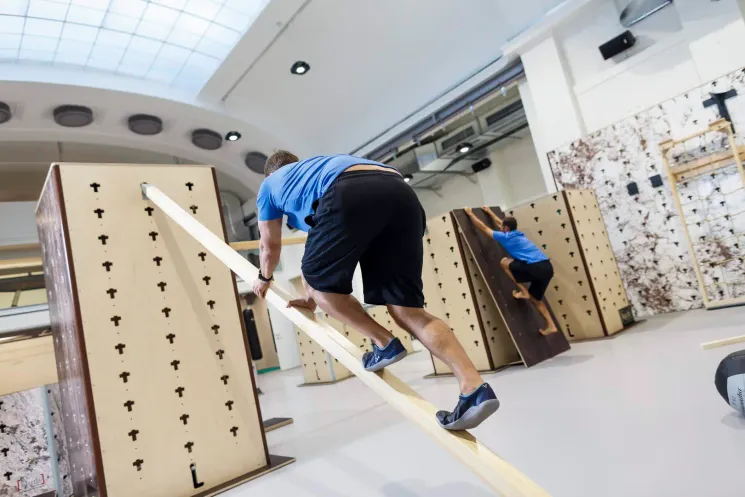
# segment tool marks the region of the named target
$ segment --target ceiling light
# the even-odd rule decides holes
[[[463,154],[466,153],[471,150],[472,146],[470,143],[462,143],[458,145],[458,149],[459,153]]]
[[[226,134],[225,139],[228,141],[236,141],[240,139],[242,135],[238,132],[236,131],[231,131]]]
[[[297,61],[292,65],[291,69],[291,73],[294,74],[298,75],[302,75],[306,73],[310,70],[310,65],[307,63],[303,61]]]
[[[408,183],[409,182],[413,179],[413,175],[409,174],[405,174],[404,177],[404,181]]]

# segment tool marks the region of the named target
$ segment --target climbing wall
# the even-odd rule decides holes
[[[428,258],[434,272],[434,281],[440,301],[442,314],[438,316],[448,323],[477,369],[481,371],[490,371],[495,367],[486,344],[487,339],[479,321],[469,282],[467,268],[463,260],[457,232],[449,212],[432,218],[427,221],[427,233],[424,238],[424,259]],[[433,357],[435,374],[446,374],[452,372],[440,361]],[[426,300],[431,300],[425,295]]]
[[[618,265],[612,250],[609,238],[595,194],[590,190],[568,190],[563,193],[570,211],[575,233],[581,250],[582,257],[596,304],[604,326],[606,335],[612,335],[620,331],[634,320],[630,304],[620,276]],[[586,291],[582,295],[583,302]]]
[[[446,315],[445,304],[442,299],[441,288],[437,274],[435,271],[436,262],[433,257],[432,240],[428,233],[424,238],[424,252],[422,278],[423,282],[423,291],[425,299],[424,307],[427,312],[441,319],[446,319]],[[430,354],[433,365],[434,375],[451,373],[450,368],[433,355]]]
[[[745,296],[745,232],[745,175],[741,175],[736,164],[733,163],[704,174],[680,175],[677,185],[678,195],[698,268],[702,276],[705,293],[709,301],[708,306],[715,306],[723,302],[741,301]]]
[[[508,255],[501,245],[479,230],[463,210],[454,210],[453,216],[462,235],[464,243],[470,250],[479,273],[495,304],[516,346],[525,365],[529,367],[555,356],[569,349],[569,344],[562,333],[554,333],[548,336],[541,335],[539,330],[545,326],[545,321],[531,302],[524,300],[516,300],[512,295],[515,285],[501,268],[500,261]],[[476,214],[489,226],[495,227],[493,221],[480,210]],[[498,207],[491,208],[501,219],[505,216]],[[560,329],[560,323],[556,322]]]
[[[480,322],[487,338],[486,343],[496,367],[523,362],[504,320],[494,300],[484,279],[480,273],[473,254],[466,244],[462,243],[464,250],[464,258],[474,292],[475,305]]]
[[[322,384],[331,383],[348,377],[351,373],[334,359],[329,353],[304,333],[296,327],[297,338],[304,379],[303,385]]]
[[[51,167],[37,210],[37,215],[62,396],[65,431],[69,439],[70,473],[76,496],[208,496],[252,478],[271,468],[234,278],[230,271],[142,196],[140,183],[153,183],[215,233],[225,237],[213,168],[201,167],[82,165],[64,164]]]
[[[570,341],[597,338],[605,336],[601,319],[591,291],[590,278],[585,265],[564,196],[560,191],[510,209],[507,213],[517,219],[519,229],[551,259],[555,274],[550,286],[546,293],[546,300],[552,308],[565,334]]]
[[[324,349],[299,330],[297,330],[297,335],[304,377],[304,385],[331,383],[345,379],[353,375],[349,370],[340,363]],[[402,329],[392,320],[385,307],[381,306],[369,307],[367,312],[380,324],[399,338],[409,353],[413,352],[413,347],[410,335]],[[370,339],[366,337],[349,326],[324,313],[323,318],[326,322],[357,346],[363,353],[372,350]]]

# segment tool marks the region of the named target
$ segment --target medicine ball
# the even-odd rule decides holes
[[[741,413],[745,414],[745,350],[741,350],[733,353],[724,358],[718,366],[715,376],[715,385],[719,393],[730,406]]]

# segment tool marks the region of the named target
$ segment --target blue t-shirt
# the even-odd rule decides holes
[[[513,259],[520,260],[530,264],[547,260],[548,258],[534,243],[527,239],[523,233],[519,231],[511,231],[507,232],[493,231],[493,238],[500,243]]]
[[[394,167],[373,161],[348,155],[336,155],[334,156],[318,156],[283,166],[264,180],[260,187],[257,198],[258,221],[267,221],[281,218],[283,214],[287,215],[290,226],[307,232],[311,227],[305,219],[313,214],[313,203],[322,197],[337,177],[348,168],[357,165],[374,165],[388,167],[395,171]]]

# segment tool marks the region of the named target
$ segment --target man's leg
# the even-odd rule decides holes
[[[428,313],[424,309],[398,306],[389,304],[387,307],[391,315],[398,325],[407,331],[415,335],[424,346],[451,369],[459,382],[461,394],[467,395],[471,393],[484,383],[483,380],[463,348],[447,324],[443,321]]]
[[[546,328],[539,330],[542,335],[548,335],[559,331],[555,324],[548,309],[543,300],[538,300],[531,296],[530,300],[541,314],[545,320],[546,324]]]
[[[500,265],[508,276],[518,287],[520,291],[513,291],[513,297],[520,299],[529,299],[530,297],[527,288],[516,280],[509,266],[515,260],[506,256],[500,261]]]

